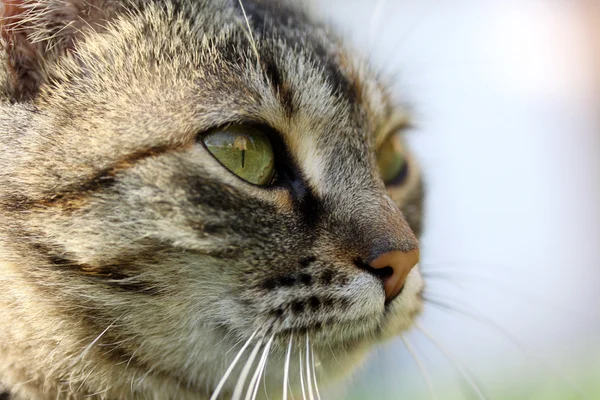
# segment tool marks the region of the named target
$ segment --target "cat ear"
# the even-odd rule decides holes
[[[116,0],[0,0],[0,28],[4,55],[0,59],[9,65],[0,68],[8,68],[14,100],[25,100],[33,98],[47,79],[45,75],[45,65],[70,51],[84,32],[90,29],[100,32],[122,2]]]

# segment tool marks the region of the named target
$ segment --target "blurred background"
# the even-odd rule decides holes
[[[429,303],[419,323],[427,334],[415,329],[400,339],[381,346],[355,376],[329,391],[327,398],[360,399],[600,399],[600,2],[596,0],[314,0],[314,8],[328,17],[374,64],[394,80],[392,90],[398,101],[411,106],[416,128],[407,135],[424,168],[428,188],[426,233],[422,239],[422,271],[427,275]]]

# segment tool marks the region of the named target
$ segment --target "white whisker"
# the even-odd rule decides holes
[[[95,367],[88,372],[82,380],[78,388],[77,387],[76,393],[80,391],[89,377],[94,373],[95,369]]]
[[[290,338],[287,350],[284,368],[283,391],[283,397],[282,395],[283,400],[287,400],[288,398],[289,375],[290,360],[292,347],[293,337],[293,333],[290,337]]]
[[[91,349],[101,338],[110,328],[114,326],[118,319],[114,321],[105,329],[88,345],[85,348],[80,355],[73,363],[73,365],[74,365],[83,360],[87,354]]]
[[[310,356],[311,352],[310,351],[309,336],[307,332],[306,337],[306,360],[305,364],[306,368],[306,378],[308,389],[309,398],[310,400],[314,400],[313,384],[312,383],[310,364]]]
[[[583,392],[579,386],[560,368],[551,364],[546,360],[542,359],[527,348],[516,336],[493,320],[468,309],[468,307],[460,304],[438,299],[434,299],[430,297],[422,296],[425,302],[447,312],[454,312],[495,329],[520,349],[524,353],[535,360],[540,367],[545,369],[552,375],[562,380],[576,393],[580,396],[584,396]]]
[[[270,400],[268,392],[267,383],[267,375],[264,371],[266,371],[268,368],[268,361],[269,361],[268,357],[265,363],[265,364],[263,373],[261,373],[263,385],[264,392],[265,394],[265,398],[266,400]]]
[[[256,42],[247,16],[244,5],[243,6],[242,0],[238,0],[244,16],[250,41],[254,52],[256,56],[258,64],[261,65],[260,60],[260,58]]]
[[[146,372],[142,377],[138,379],[136,384],[137,388],[141,387],[141,385],[146,378],[147,377],[154,371],[155,367],[154,366],[150,368],[146,371]]]
[[[303,356],[301,348],[299,351],[299,367],[300,377],[300,381],[302,392],[302,396],[303,400],[307,400],[305,388],[303,372]]]
[[[273,334],[267,343],[264,349],[260,359],[256,370],[250,382],[245,400],[255,400],[256,398],[260,382],[260,379],[264,371],[271,346],[273,342],[275,334]]]
[[[295,400],[295,398],[294,394],[292,390],[291,384],[288,380],[288,388],[290,392],[291,399],[294,400]]]
[[[317,377],[316,372],[315,362],[314,357],[314,351],[311,346],[312,371],[312,375],[314,380],[314,384],[316,392],[317,398],[319,400],[321,400]]]
[[[598,319],[591,313],[581,313],[587,310],[577,310],[566,307],[564,304],[534,294],[519,288],[496,277],[491,277],[483,275],[477,272],[454,270],[449,271],[439,270],[428,270],[422,273],[423,277],[429,280],[435,280],[448,282],[462,289],[467,289],[463,284],[466,279],[472,279],[476,280],[478,284],[483,284],[502,292],[506,292],[536,304],[542,309],[547,310],[550,305],[553,310],[560,310],[571,315],[577,315],[581,321],[577,322],[584,327],[588,327],[583,321]]]
[[[239,377],[232,396],[232,400],[240,400],[244,386],[252,366],[260,348],[262,347],[263,339],[260,339],[255,346],[253,350],[245,364],[241,373]]]
[[[257,329],[246,342],[237,354],[232,362],[221,379],[211,397],[210,400],[216,400],[221,391],[229,376],[241,357],[256,335],[258,331]]]
[[[431,396],[432,400],[437,400],[437,399],[431,377],[421,359],[415,349],[405,336],[401,334],[401,338],[407,350],[410,354],[415,362],[427,386]]]
[[[448,348],[435,338],[433,336],[429,331],[424,328],[417,322],[414,323],[415,328],[422,332],[425,337],[440,350],[440,351],[454,366],[457,370],[469,384],[472,388],[479,399],[488,400],[487,396],[483,392],[480,386],[477,382],[473,377],[471,372],[462,364]]]
[[[129,366],[131,362],[134,358],[137,352],[141,349],[144,344],[144,342],[141,343],[133,353],[129,358],[127,363],[125,367],[125,372]]]

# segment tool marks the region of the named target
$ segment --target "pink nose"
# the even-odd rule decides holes
[[[389,268],[391,271],[385,274],[381,274],[384,283],[384,287],[387,301],[393,300],[401,291],[404,285],[407,276],[411,270],[419,261],[419,250],[417,249],[408,252],[394,251],[385,253],[378,257],[370,263],[370,266],[375,269],[380,269]]]

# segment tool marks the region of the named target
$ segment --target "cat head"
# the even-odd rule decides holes
[[[315,22],[296,7],[273,1],[224,1],[159,0],[149,1],[51,0],[27,1],[5,0],[2,31],[7,65],[1,114],[0,210],[4,223],[0,230],[0,255],[11,270],[6,272],[41,307],[21,315],[35,329],[67,338],[55,345],[64,356],[53,364],[70,368],[72,381],[88,376],[84,387],[100,386],[114,371],[129,390],[130,371],[146,373],[146,382],[178,382],[191,390],[212,392],[241,345],[249,344],[237,367],[237,374],[253,349],[269,348],[268,384],[280,386],[286,354],[313,353],[319,377],[332,376],[352,365],[371,345],[408,329],[421,306],[422,283],[417,266],[422,194],[418,168],[404,146],[401,133],[406,124],[405,112],[394,104],[374,70],[348,50],[328,28]],[[80,347],[69,348],[68,343],[93,344],[82,359]],[[91,365],[106,365],[106,371],[89,375]],[[297,363],[292,363],[292,380],[298,380]],[[235,378],[223,390],[232,392]]]

